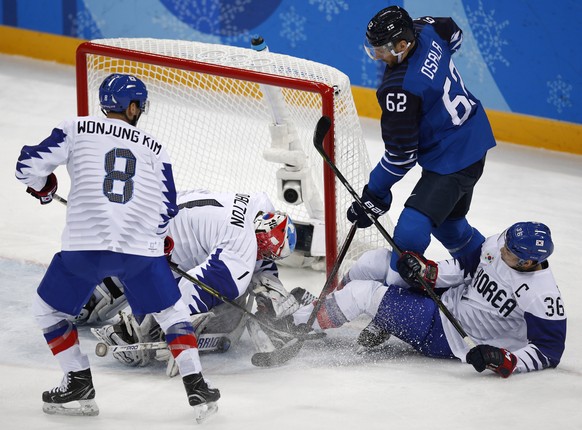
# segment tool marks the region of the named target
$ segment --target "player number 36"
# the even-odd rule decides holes
[[[544,300],[547,309],[546,314],[548,317],[552,317],[555,315],[564,316],[564,309],[561,297],[555,297],[557,298],[551,297],[546,297]]]

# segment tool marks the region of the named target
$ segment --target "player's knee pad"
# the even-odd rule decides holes
[[[384,248],[378,248],[378,249],[367,251],[360,256],[354,265],[350,269],[348,274],[346,280],[370,280],[383,281],[386,277],[387,267],[391,257],[391,250]]]
[[[349,322],[364,313],[373,316],[376,312],[384,294],[387,288],[383,283],[375,281],[369,281],[355,280],[346,285],[343,289],[334,293],[335,300],[339,308]]]
[[[190,324],[190,313],[183,301],[180,298],[174,305],[159,312],[152,315],[160,326],[163,332],[167,332],[168,328],[178,323],[186,322],[186,323]]]
[[[447,220],[437,228],[433,229],[433,234],[447,249],[453,258],[457,258],[470,253],[480,246],[485,240],[484,236],[476,229],[469,225],[468,221],[464,218],[452,219]]]
[[[32,312],[35,320],[38,326],[43,329],[53,326],[63,320],[69,320],[73,319],[71,315],[58,311],[48,304],[35,292],[32,303]]]
[[[406,207],[402,212],[399,218],[394,231],[394,241],[399,248],[404,251],[411,251],[423,254],[430,243],[430,236],[432,228],[432,222],[430,218],[413,208]],[[396,271],[396,262],[398,258],[397,254],[393,252],[390,265]]]

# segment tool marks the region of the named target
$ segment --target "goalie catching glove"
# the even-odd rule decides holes
[[[407,284],[409,284],[412,288],[424,291],[424,287],[418,278],[421,278],[434,291],[438,275],[438,264],[434,261],[425,259],[424,257],[416,253],[408,251],[402,253],[397,262],[397,269],[399,274]]]
[[[508,350],[488,345],[478,345],[470,350],[466,357],[466,361],[474,367],[477,372],[481,372],[487,368],[488,369],[493,371],[502,377],[507,378],[512,374],[516,367],[517,363],[517,357]]]
[[[266,316],[270,318],[281,318],[290,315],[296,311],[300,306],[296,298],[285,290],[281,282],[276,276],[270,274],[262,273],[254,276],[252,281],[254,285],[253,290],[257,305],[257,316]]]
[[[270,352],[282,347],[289,341],[289,337],[280,335],[267,329],[256,321],[249,318],[246,324],[251,339],[255,347],[258,352]],[[257,311],[257,316],[264,322],[273,327],[292,334],[301,333],[308,332],[303,327],[299,328],[293,322],[293,318],[290,314],[279,318],[274,316],[274,311],[270,313],[263,308],[263,313]],[[296,287],[288,294],[294,298],[300,307],[308,305],[318,299],[311,293],[300,287]]]

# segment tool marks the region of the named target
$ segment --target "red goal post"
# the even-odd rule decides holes
[[[110,73],[132,73],[147,83],[152,110],[140,120],[140,126],[166,145],[172,161],[178,189],[207,188],[213,191],[267,192],[276,208],[288,212],[296,223],[315,226],[309,238],[314,242],[320,239],[318,231],[324,229],[325,266],[329,274],[349,226],[344,214],[351,200],[332,172],[313,149],[312,137],[316,122],[323,114],[332,118],[332,126],[324,142],[324,148],[356,190],[361,189],[368,179],[370,164],[347,76],[329,66],[278,54],[220,45],[193,42],[147,39],[104,39],[80,44],[76,57],[77,100],[78,116],[95,115],[99,112],[97,89],[102,80]],[[367,249],[387,245],[372,228],[359,231],[346,259],[347,264]],[[282,198],[282,186],[292,182],[300,184],[304,204],[290,204]],[[315,244],[313,253],[304,253],[311,262],[319,256]],[[282,137],[273,125],[281,125],[288,133]],[[287,140],[289,146],[282,149],[280,145]],[[387,216],[388,229],[394,228]],[[276,97],[276,102],[264,100]]]

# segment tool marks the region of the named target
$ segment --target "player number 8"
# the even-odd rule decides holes
[[[120,148],[115,148],[105,154],[105,169],[106,173],[103,184],[103,190],[104,194],[110,202],[125,204],[133,197],[134,184],[133,180],[136,170],[136,159],[132,152],[128,149]],[[125,160],[125,166],[124,171],[115,170],[117,158]],[[115,181],[119,181],[123,182],[123,188],[122,193],[113,192]]]

